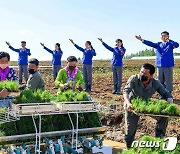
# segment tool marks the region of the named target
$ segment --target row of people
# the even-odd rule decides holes
[[[135,37],[143,43],[149,46],[157,49],[156,56],[156,64],[157,68],[158,78],[165,87],[171,92],[172,92],[173,88],[173,70],[174,62],[173,49],[179,47],[178,43],[169,39],[169,32],[165,31],[161,33],[161,38],[162,42],[154,43],[153,42],[142,39],[140,35]],[[122,79],[123,57],[126,51],[126,50],[123,45],[123,41],[121,39],[117,39],[116,42],[116,47],[112,47],[106,44],[102,39],[103,38],[98,38],[102,43],[102,45],[113,53],[113,57],[111,62],[113,75],[113,81],[114,87],[113,94],[121,94]],[[85,46],[85,48],[83,48],[74,43],[73,39],[69,39],[75,47],[79,50],[83,52],[82,65],[83,63],[83,77],[85,84],[85,88],[87,92],[91,92],[92,80],[92,62],[93,56],[96,56],[96,53],[90,41],[86,41]],[[22,74],[24,74],[25,81],[27,82],[28,78],[28,72],[27,68],[28,58],[31,54],[30,51],[31,50],[26,48],[26,42],[22,40],[21,44],[22,48],[18,49],[13,48],[10,44],[9,42],[6,42],[10,49],[14,51],[19,53],[18,63],[19,67],[19,82],[21,85],[22,81]],[[57,75],[61,67],[61,60],[63,53],[60,47],[60,44],[58,43],[55,44],[55,50],[52,50],[48,48],[43,44],[45,43],[40,43],[44,48],[46,50],[52,54],[53,56],[52,62],[53,68],[53,77],[55,81],[57,76]]]
[[[55,85],[59,88],[60,91],[70,88],[70,84],[69,86],[70,81],[72,82],[71,85],[73,88],[76,88],[80,90],[83,90],[84,88],[85,82],[84,84],[83,77],[81,72],[77,67],[77,62],[78,62],[77,58],[73,56],[69,56],[67,59],[67,66],[59,71],[57,77],[55,81]],[[20,84],[19,89],[21,90],[28,89],[35,90],[40,89],[44,90],[45,88],[45,83],[38,70],[39,62],[36,58],[31,58],[28,62],[28,66],[27,71],[28,69],[29,76],[27,80],[26,84]],[[9,66],[10,56],[7,52],[0,52],[0,81],[4,81],[6,80],[13,81],[17,81],[18,77],[17,79],[16,71],[12,68]]]

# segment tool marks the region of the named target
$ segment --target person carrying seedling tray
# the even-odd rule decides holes
[[[130,148],[133,141],[136,133],[139,116],[132,112],[132,107],[131,100],[138,97],[142,99],[142,100],[146,100],[150,99],[155,92],[158,92],[161,96],[164,99],[173,104],[173,100],[172,96],[168,90],[162,85],[160,81],[153,78],[153,76],[155,72],[155,67],[150,64],[146,63],[144,64],[143,64],[139,74],[138,75],[134,75],[129,78],[125,86],[123,93],[124,99],[125,119],[125,128],[126,130],[125,135],[125,139],[127,148]],[[165,136],[166,128],[168,124],[168,118],[164,117],[159,117],[157,121],[155,132],[156,137],[163,137]]]
[[[4,83],[6,81],[17,81],[17,78],[16,73],[14,69],[9,67],[10,55],[6,52],[1,51],[0,54],[0,80],[1,84],[2,82]],[[2,88],[2,90],[0,92],[0,99],[3,99],[8,97],[10,93],[7,88]],[[0,107],[4,106],[2,105],[4,104],[0,103]],[[6,101],[5,104],[7,104]]]
[[[18,67],[19,84],[22,84],[22,76],[24,73],[24,78],[26,83],[28,79],[28,56],[31,56],[30,49],[27,49],[26,46],[26,41],[21,41],[21,44],[22,48],[18,49],[13,48],[10,44],[11,43],[7,42],[6,43],[9,47],[12,50],[18,53],[19,54],[18,63],[19,69]]]
[[[73,90],[77,89],[81,91],[81,89],[82,91],[85,84],[83,80],[82,74],[77,67],[77,62],[78,62],[76,57],[74,56],[69,56],[67,59],[67,66],[59,71],[57,77],[55,81],[55,86],[59,88],[60,92],[61,91],[69,89],[73,89]]]

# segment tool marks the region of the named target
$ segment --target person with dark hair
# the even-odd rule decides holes
[[[38,71],[39,61],[35,58],[31,58],[28,63],[28,70],[29,74],[30,74],[26,84],[23,85],[19,87],[20,90],[27,89],[35,90],[39,89],[44,90],[45,86],[44,80],[42,78],[39,72]]]
[[[53,70],[53,74],[54,82],[56,78],[58,73],[61,68],[61,58],[63,54],[63,53],[60,47],[60,44],[58,43],[55,44],[55,50],[51,50],[44,45],[44,43],[40,43],[44,48],[45,50],[52,54],[53,58],[52,60]]]
[[[10,55],[6,52],[1,51],[0,54],[0,82],[2,82],[6,80],[13,81],[17,81],[17,78],[16,73],[14,69],[9,67]],[[9,93],[7,89],[2,89],[4,90],[0,91],[0,100],[2,96],[4,98],[6,97],[10,94]],[[3,105],[4,104],[0,104],[0,109]]]
[[[161,38],[162,42],[155,43],[142,39],[140,35],[139,36],[135,36],[138,40],[142,41],[142,43],[151,47],[156,48],[157,52],[156,53],[156,61],[157,71],[158,79],[166,88],[169,92],[172,92],[173,90],[173,74],[174,60],[173,49],[180,47],[178,46],[180,45],[176,42],[169,39],[169,32],[165,31],[164,30],[161,34]]]
[[[103,38],[98,38],[102,43],[104,47],[112,52],[113,52],[113,57],[111,61],[113,76],[114,89],[112,93],[115,94],[123,94],[121,93],[122,79],[122,70],[123,64],[122,60],[124,55],[126,51],[126,50],[123,45],[123,43],[121,39],[117,39],[116,42],[116,47],[114,48],[111,47],[105,43],[102,39]]]
[[[91,42],[90,41],[86,41],[85,45],[85,49],[81,47],[74,43],[75,42],[71,39],[69,39],[74,46],[79,50],[83,52],[83,56],[82,60],[83,66],[83,78],[85,82],[85,91],[87,92],[91,92],[92,82],[92,60],[93,56],[97,56],[96,55],[95,49],[92,46]]]
[[[17,79],[16,73],[14,69],[9,67],[10,55],[6,52],[1,51],[0,54],[0,81],[8,80],[12,81],[16,81]]]
[[[22,48],[18,49],[13,48],[10,44],[11,43],[7,42],[6,43],[9,47],[10,49],[18,53],[19,54],[18,63],[19,68],[18,68],[19,84],[22,84],[22,76],[24,73],[24,78],[26,83],[28,79],[28,68],[27,70],[28,66],[28,56],[32,55],[31,54],[30,51],[31,50],[26,48],[26,43],[25,41],[21,41],[21,44]]]
[[[138,97],[144,100],[146,100],[150,99],[155,92],[158,92],[162,97],[168,101],[168,102],[173,103],[173,99],[172,96],[168,90],[162,85],[160,81],[153,78],[153,76],[155,72],[155,67],[148,63],[146,63],[142,65],[140,72],[138,75],[134,75],[129,78],[124,88],[123,94],[124,98],[125,119],[125,126],[126,130],[125,135],[125,139],[127,148],[130,148],[135,136],[136,131],[139,118],[139,116],[132,112],[132,107],[131,100]],[[162,117],[157,120],[157,123],[155,131],[156,137],[161,137],[165,136],[166,128],[168,124],[168,118]]]
[[[81,73],[77,67],[77,62],[78,62],[76,57],[74,56],[69,56],[67,59],[67,66],[59,71],[59,72],[55,81],[56,88],[57,87],[58,87],[60,91],[67,90],[67,89],[71,89],[76,90],[74,89],[82,90],[84,85],[84,83],[83,78]]]

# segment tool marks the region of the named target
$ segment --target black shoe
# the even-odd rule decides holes
[[[117,84],[117,89],[116,94],[118,94],[118,95],[122,94],[121,89],[122,88],[118,85]]]
[[[85,90],[87,92],[91,92],[91,85],[88,85]]]
[[[117,85],[115,83],[114,88],[114,89],[112,93],[112,94],[116,94],[117,90]]]
[[[116,94],[120,95],[124,94],[122,92],[118,91],[117,90]]]
[[[91,85],[89,85],[89,89],[91,93]]]
[[[115,90],[113,90],[112,94],[116,94],[117,91]]]

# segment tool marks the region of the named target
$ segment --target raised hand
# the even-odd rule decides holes
[[[6,43],[9,47],[10,43],[6,41]]]
[[[44,43],[39,42],[41,43],[40,44],[44,47]]]
[[[75,44],[73,40],[72,39],[68,39],[70,40],[72,44]]]
[[[103,42],[102,38],[98,38],[99,41]]]
[[[135,36],[136,38],[137,39],[141,41],[142,41],[142,39],[140,35],[137,35]]]

